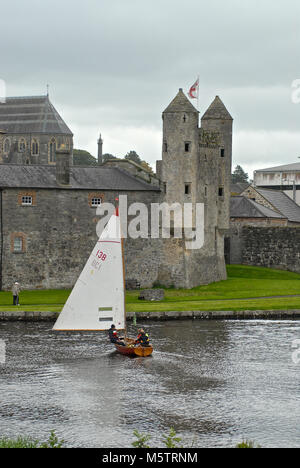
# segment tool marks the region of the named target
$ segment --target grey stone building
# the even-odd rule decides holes
[[[244,264],[262,266],[300,271],[299,265],[300,261],[299,237],[300,219],[300,207],[285,193],[278,190],[262,189],[248,185],[241,195],[232,197],[230,207],[230,229],[229,236],[225,238],[225,255],[227,263],[236,264]]]
[[[229,228],[229,210],[232,152],[232,126],[233,120],[218,95],[201,118],[201,128],[199,122],[198,112],[181,90],[163,113],[163,137],[162,160],[157,163],[157,175],[162,182],[165,201],[170,204],[178,202],[182,205],[186,203],[204,203],[204,245],[201,249],[193,250],[188,250],[183,247],[181,240],[174,239],[164,243],[163,255],[164,259],[159,278],[160,283],[168,285],[172,284],[190,287],[226,279],[226,271],[224,259],[224,235]]]
[[[72,155],[73,143],[73,134],[56,110],[50,101],[48,96],[20,97],[10,97],[6,98],[6,102],[0,104],[0,164],[44,164],[55,165],[55,161],[56,149],[63,144],[69,149]]]
[[[283,165],[254,171],[254,186],[261,189],[269,189],[282,191],[295,201],[300,206],[300,164],[298,161],[297,163],[287,164]]]
[[[154,203],[201,203],[204,207],[204,245],[194,250],[186,249],[186,238],[177,238],[175,231],[171,226],[170,238],[150,237],[125,240],[126,282],[137,282],[143,287],[150,287],[155,283],[163,285],[188,288],[226,278],[224,255],[224,236],[229,230],[229,211],[232,143],[232,118],[218,96],[202,117],[200,129],[198,112],[181,90],[163,113],[162,160],[157,162],[157,176],[149,174],[136,164],[117,160],[109,161],[104,165],[92,167],[72,166],[72,147],[65,143],[64,135],[70,135],[61,133],[61,148],[56,150],[56,164],[49,164],[49,160],[39,159],[30,164],[4,164],[0,165],[0,273],[2,290],[10,288],[13,281],[18,280],[24,288],[69,288],[74,284],[88,257],[97,239],[96,226],[99,219],[96,214],[96,207],[104,201],[114,202],[116,196],[127,195],[129,204],[136,202],[144,203],[148,208]],[[191,228],[196,228],[194,215]]]
[[[231,196],[230,211],[230,227],[229,236],[225,238],[225,255],[226,263],[231,264],[242,264],[244,261],[245,233],[248,232],[247,227],[253,227],[259,228],[266,227],[280,227],[287,226],[289,222],[288,218],[277,211],[267,206],[258,203],[252,199],[242,196]]]
[[[294,226],[299,227],[300,221],[300,209],[299,205],[295,202],[284,192],[279,190],[263,189],[251,186],[247,187],[241,194],[241,195],[257,203],[278,213],[287,218],[288,226]]]

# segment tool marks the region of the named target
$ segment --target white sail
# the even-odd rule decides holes
[[[113,323],[118,330],[125,329],[124,280],[122,247],[122,243],[120,229],[120,219],[118,215],[112,215],[75,285],[67,301],[52,330],[62,331],[75,330],[108,330]]]

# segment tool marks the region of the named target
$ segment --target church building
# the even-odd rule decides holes
[[[5,103],[0,103],[0,164],[47,164],[51,165],[55,164],[55,159],[56,149],[63,144],[72,152],[73,146],[73,134],[54,107],[50,101],[49,96],[22,97],[7,97]]]

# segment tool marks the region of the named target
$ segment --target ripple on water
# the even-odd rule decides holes
[[[285,446],[294,447],[299,444],[298,430],[299,412],[299,366],[294,365],[291,358],[293,340],[300,339],[300,321],[248,321],[192,322],[148,323],[148,329],[155,345],[155,352],[150,359],[131,359],[114,353],[104,334],[54,334],[48,324],[0,323],[0,332],[7,345],[7,363],[0,367],[0,387],[1,397],[0,420],[2,431],[9,436],[24,434],[45,439],[54,428],[60,437],[65,439],[68,446],[131,447],[133,429],[152,434],[152,445],[161,446],[161,437],[172,425],[186,442],[198,446],[231,446],[245,438],[251,439],[264,446]]]

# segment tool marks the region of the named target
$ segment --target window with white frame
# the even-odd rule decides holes
[[[13,251],[16,252],[22,252],[23,250],[23,238],[21,237],[14,237],[13,244]]]
[[[92,197],[91,206],[93,207],[97,207],[101,205],[102,201],[103,200],[99,197],[94,197],[93,199]]]
[[[32,205],[32,196],[22,196],[22,205],[25,206]]]

